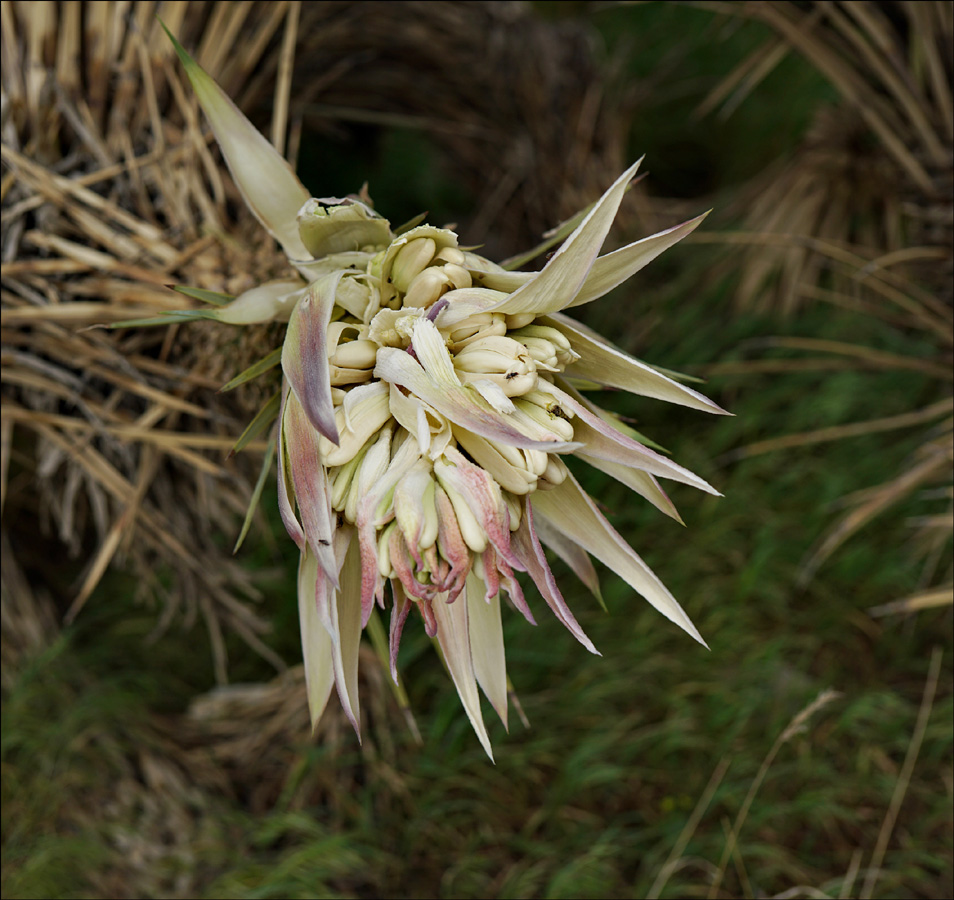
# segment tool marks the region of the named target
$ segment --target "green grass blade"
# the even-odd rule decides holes
[[[277,418],[280,405],[280,394],[276,393],[266,403],[256,415],[236,442],[229,455],[231,456],[240,451],[251,441],[260,434]]]
[[[240,549],[250,529],[253,516],[259,505],[262,493],[270,471],[275,454],[277,441],[274,436],[268,444],[260,473],[256,484],[250,499],[249,504],[241,530],[233,550],[233,556]]]
[[[225,384],[218,392],[223,393],[229,391],[257,377],[280,363],[282,350],[277,348]]]

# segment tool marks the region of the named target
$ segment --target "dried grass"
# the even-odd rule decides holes
[[[283,663],[261,642],[270,625],[254,608],[258,595],[247,573],[221,548],[245,505],[253,470],[243,461],[226,461],[224,452],[260,400],[261,389],[249,386],[224,398],[214,392],[244,359],[253,360],[274,340],[265,330],[242,335],[206,326],[114,333],[95,327],[192,304],[164,286],[179,281],[234,294],[286,267],[282,257],[261,240],[233,190],[219,175],[194,105],[173,64],[172,51],[156,20],[154,4],[3,4],[2,359],[4,446],[13,448],[3,467],[3,523],[9,554],[18,558],[27,581],[50,579],[48,559],[62,556],[58,543],[79,563],[68,592],[68,620],[79,612],[112,562],[119,561],[139,574],[139,600],[164,599],[160,627],[182,614],[187,622],[203,618],[217,649],[216,674],[224,682],[227,669],[221,630],[233,630],[278,667]],[[246,85],[268,46],[224,59],[221,48],[242,22],[259,34],[274,35],[282,21],[270,4],[194,4],[162,3],[162,14],[171,27],[202,47],[200,56],[233,92]],[[5,594],[23,596],[22,583],[8,579],[4,565]],[[171,577],[177,589],[163,590]]]
[[[77,615],[113,561],[139,573],[141,599],[165,598],[159,624],[204,619],[216,654],[216,676],[227,680],[224,631],[235,631],[279,668],[282,664],[261,641],[269,626],[253,606],[258,598],[248,574],[223,549],[235,533],[255,475],[254,460],[226,459],[226,451],[273,390],[264,378],[221,396],[215,390],[278,343],[280,336],[268,328],[235,330],[206,322],[148,330],[110,331],[96,327],[190,307],[194,301],[166,289],[173,282],[233,294],[285,271],[287,264],[248,213],[217,160],[216,151],[156,18],[156,13],[274,140],[296,157],[305,125],[327,132],[355,119],[384,127],[396,120],[428,133],[481,201],[467,238],[480,240],[491,224],[505,223],[495,239],[508,250],[579,208],[622,166],[622,129],[607,100],[586,33],[537,21],[517,3],[115,3],[38,4],[12,1],[3,5],[2,234],[3,526],[27,580],[44,580],[44,559],[64,546],[83,565],[67,589],[68,618]]]
[[[791,49],[801,54],[827,78],[841,97],[836,105],[820,110],[800,150],[759,179],[745,200],[747,231],[719,237],[745,245],[737,299],[742,308],[795,314],[809,303],[825,302],[889,322],[901,334],[918,336],[933,348],[931,355],[906,356],[863,345],[799,339],[777,340],[775,345],[823,354],[812,358],[763,359],[741,364],[748,371],[822,370],[831,368],[910,369],[936,379],[935,400],[903,414],[772,439],[736,450],[735,458],[791,447],[928,424],[921,447],[892,480],[850,499],[848,510],[821,539],[805,561],[802,576],[806,581],[832,553],[873,518],[916,492],[948,488],[954,449],[951,412],[951,375],[954,317],[954,52],[954,5],[947,3],[820,2],[811,4],[783,3],[710,4],[721,11],[761,20],[777,34],[716,87],[702,107],[706,112],[720,105],[729,112]],[[950,580],[943,566],[944,549],[951,539],[951,506],[945,515],[914,523],[924,560],[922,583],[928,595],[954,601],[950,588],[930,587],[935,579]],[[920,593],[897,609],[916,610],[923,601]]]

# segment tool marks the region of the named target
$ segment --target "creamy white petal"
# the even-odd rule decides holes
[[[572,304],[584,283],[611,226],[622,199],[641,161],[640,160],[624,172],[596,203],[581,223],[550,259],[539,275],[493,306],[489,310],[509,313],[532,313],[538,315],[559,311]]]
[[[705,643],[685,612],[665,586],[608,522],[571,474],[562,484],[547,492],[537,492],[530,500],[535,514],[546,517],[552,525],[614,571],[664,615],[705,646]]]
[[[482,716],[470,644],[468,608],[462,597],[450,605],[440,596],[433,604],[433,610],[437,623],[437,639],[445,661],[468,717],[485,751],[493,762],[493,757],[490,742]]]
[[[226,306],[216,311],[216,319],[227,324],[242,325],[289,319],[295,306],[305,294],[306,286],[302,279],[268,281],[243,293]]]
[[[331,392],[329,364],[327,352],[327,331],[334,305],[335,292],[340,277],[338,273],[323,278],[311,285],[292,313],[282,350],[282,366],[284,374],[313,427],[333,443],[338,444],[338,435]]]
[[[644,267],[667,249],[692,232],[707,216],[708,212],[691,220],[635,242],[596,259],[578,295],[568,306],[572,307],[582,305],[603,296]]]
[[[711,413],[730,415],[717,404],[703,395],[677,382],[645,364],[604,343],[597,341],[566,316],[556,315],[542,319],[542,323],[554,326],[568,337],[574,350],[580,355],[580,359],[568,366],[565,371],[566,376],[590,380],[609,387],[613,387]]]
[[[498,412],[473,388],[449,381],[439,381],[431,377],[409,353],[395,348],[383,348],[379,350],[374,376],[406,388],[452,422],[491,441],[501,441],[515,446],[557,452],[569,452],[578,448],[578,444],[559,441],[556,435],[548,432],[542,427],[530,436],[521,428],[510,422],[506,415]]]
[[[300,557],[298,576],[298,602],[307,697],[312,730],[314,730],[325,708],[335,681],[331,637],[321,621],[318,610],[317,592],[328,592],[328,584],[314,557],[307,549]]]
[[[573,412],[575,438],[583,444],[581,450],[590,456],[645,470],[654,475],[682,482],[717,496],[722,495],[703,479],[693,473],[618,431],[569,394],[553,384],[541,381],[539,390],[552,395],[563,408]]]
[[[654,476],[643,470],[615,462],[591,456],[582,451],[576,451],[576,456],[595,468],[606,473],[646,499],[659,510],[682,524],[685,524],[671,500],[658,483]]]
[[[296,218],[298,211],[309,196],[289,164],[252,124],[218,85],[189,55],[166,28],[190,80],[197,97],[208,118],[227,164],[246,203],[262,224],[281,244],[286,254],[292,258],[302,258],[308,255],[299,235]]]
[[[466,602],[468,611],[470,643],[475,675],[478,683],[506,728],[508,727],[508,699],[506,666],[499,594],[488,600],[484,598],[484,583],[472,573],[468,576],[464,595],[454,603]]]

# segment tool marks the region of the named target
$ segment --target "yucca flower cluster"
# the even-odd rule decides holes
[[[508,696],[501,622],[501,597],[533,624],[534,618],[515,573],[527,572],[553,613],[589,651],[597,652],[562,597],[544,554],[544,543],[590,585],[596,582],[590,554],[605,563],[666,616],[701,642],[701,638],[678,602],[607,521],[567,468],[563,456],[574,455],[626,484],[666,514],[679,518],[656,478],[670,478],[716,494],[705,481],[642,444],[628,427],[579,393],[586,384],[626,390],[709,412],[724,410],[674,379],[626,355],[563,313],[603,296],[695,228],[703,216],[600,257],[598,253],[639,163],[632,166],[602,195],[540,272],[511,272],[460,246],[454,231],[423,224],[398,233],[361,198],[311,198],[286,162],[179,46],[176,46],[238,186],[265,228],[281,243],[298,277],[258,286],[214,314],[232,324],[288,320],[281,358],[284,377],[278,424],[279,504],[284,524],[301,551],[298,594],[309,703],[313,724],[322,714],[334,686],[356,732],[360,721],[357,675],[359,641],[375,607],[390,611],[390,667],[396,681],[400,637],[412,613],[437,643],[475,731],[489,755],[490,745],[480,709],[478,685],[506,725]]]

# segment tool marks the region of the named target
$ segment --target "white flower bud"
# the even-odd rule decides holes
[[[508,397],[518,396],[536,387],[537,373],[536,363],[522,344],[507,337],[491,336],[469,342],[454,358],[453,363],[458,376],[463,383],[485,378],[499,385]]]
[[[546,339],[533,337],[519,337],[520,342],[524,345],[539,367],[551,371],[560,371],[556,349],[552,343]]]
[[[516,330],[525,327],[534,321],[536,314],[532,313],[516,313],[506,315],[508,331]]]
[[[530,338],[546,340],[553,346],[559,366],[564,368],[579,359],[579,355],[573,350],[569,340],[561,331],[551,326],[536,324],[531,324],[508,333],[511,337],[529,344],[526,339]]]
[[[535,487],[537,475],[528,468],[528,462],[524,451],[506,444],[489,441],[470,432],[454,429],[454,433],[459,443],[480,467],[489,473],[504,490],[520,495],[528,493]]]
[[[435,262],[446,263],[450,263],[454,265],[462,267],[466,265],[466,258],[464,253],[456,247],[444,247],[438,252],[434,258]]]
[[[455,289],[462,289],[472,287],[472,279],[470,273],[464,268],[458,265],[452,264],[446,264],[441,268],[445,275],[449,278]]]
[[[509,528],[512,533],[519,528],[522,516],[522,508],[520,503],[514,495],[507,491],[502,491],[502,497],[508,508],[509,514]]]
[[[344,368],[359,369],[373,369],[375,364],[378,346],[375,342],[365,339],[360,339],[340,344],[329,361],[334,365]]]
[[[436,242],[428,236],[410,241],[398,252],[394,260],[391,271],[391,282],[402,293],[406,292],[414,279],[430,265],[436,250]]]
[[[483,337],[502,336],[506,335],[506,325],[505,316],[500,313],[476,313],[453,326],[445,335],[449,342],[450,349],[456,352],[468,344]]]
[[[547,429],[557,436],[561,441],[570,442],[574,440],[574,429],[572,423],[565,418],[550,412],[545,408],[527,400],[527,393],[513,401],[516,409],[514,415],[514,423],[518,428],[524,417],[528,417],[536,424]]]
[[[569,473],[566,465],[560,457],[555,454],[548,454],[548,464],[545,470],[540,476],[538,482],[538,487],[542,490],[548,490],[562,483],[566,478]]]
[[[413,280],[404,297],[404,307],[427,308],[440,298],[441,294],[451,287],[451,281],[440,268],[431,266],[425,269]]]

